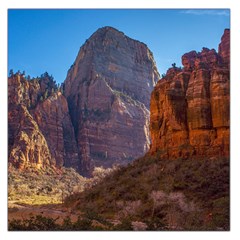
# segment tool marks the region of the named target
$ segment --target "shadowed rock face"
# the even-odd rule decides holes
[[[149,149],[149,105],[151,92],[156,81],[159,77],[152,54],[145,44],[129,38],[122,33],[110,27],[106,27],[100,29],[91,36],[81,48],[74,63],[68,72],[64,85],[64,92],[67,99],[71,117],[73,123],[81,160],[81,172],[86,175],[89,175],[94,166],[100,166],[109,167],[115,164],[122,164],[127,163],[133,159],[142,155]]]
[[[8,122],[9,144],[9,162],[13,164],[16,167],[22,169],[30,167],[44,168],[48,166],[56,167],[67,166],[72,166],[77,168],[78,162],[78,155],[76,141],[75,141],[73,128],[68,111],[68,106],[65,98],[58,90],[47,95],[50,90],[51,81],[46,78],[39,80],[28,81],[23,75],[16,74],[8,78]]]
[[[229,76],[230,56],[230,30],[225,30],[219,45],[219,52],[205,48],[199,53],[193,51],[183,55],[182,58],[183,69],[177,68],[173,68],[169,69],[165,77],[157,83],[151,96],[150,119],[150,129],[152,141],[151,152],[161,151],[165,157],[174,158],[180,158],[208,156],[229,156],[229,131],[230,117],[229,113],[230,107],[230,80]]]

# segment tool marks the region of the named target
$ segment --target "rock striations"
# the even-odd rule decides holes
[[[30,167],[44,168],[48,166],[54,167],[69,166],[77,166],[78,159],[77,152],[77,148],[74,136],[74,132],[68,111],[68,106],[65,98],[57,88],[48,74],[45,74],[40,78],[32,80],[28,80],[21,74],[14,74],[8,78],[8,115],[9,151],[9,162],[14,166],[18,168],[23,169]]]
[[[94,166],[99,166],[110,167],[114,164],[124,164],[144,154],[149,148],[150,143],[149,134],[149,109],[150,95],[159,76],[152,54],[145,44],[129,38],[122,33],[115,29],[110,27],[105,27],[96,31],[86,42],[81,48],[72,67],[69,70],[64,85],[64,92],[68,102],[69,109],[75,132],[75,135],[78,146],[81,164],[81,172],[86,175],[90,174]]]
[[[110,167],[114,164],[124,164],[142,155],[149,150],[150,143],[149,130],[149,108],[150,96],[156,81],[160,78],[152,54],[145,44],[129,38],[114,28],[105,27],[96,31],[81,48],[73,65],[69,70],[64,85],[64,95],[59,90],[53,80],[47,73],[38,78],[27,81],[23,74],[11,74],[8,81],[9,103],[8,115],[9,121],[9,162],[16,167],[24,169],[29,166],[41,168],[45,166],[64,166],[77,168],[84,176],[90,176],[94,166]]]
[[[230,82],[229,78],[230,56],[230,31],[226,29],[220,42],[218,52],[205,48],[199,53],[192,51],[182,56],[183,69],[174,66],[168,70],[166,76],[155,85],[159,76],[152,54],[145,44],[129,38],[114,28],[105,27],[96,31],[85,43],[81,48],[74,63],[68,72],[62,89],[58,88],[52,78],[46,73],[39,78],[27,79],[22,73],[12,74],[8,80],[8,110],[9,162],[20,170],[29,167],[43,168],[48,166],[57,167],[73,167],[86,176],[90,176],[93,168],[99,166],[110,167],[116,164],[125,164],[149,151],[150,142],[149,125],[149,102],[150,110],[151,154],[160,151],[165,158],[211,157],[229,156],[229,134]]]
[[[229,75],[230,57],[230,31],[226,29],[219,45],[219,49],[218,53],[214,50],[203,48],[200,53],[193,51],[183,55],[182,58],[183,69],[174,67],[169,69],[165,77],[158,82],[151,95],[150,120],[150,128],[152,143],[150,152],[154,153],[159,150],[165,157],[169,158],[208,157],[229,156],[229,135],[230,113],[230,79]]]

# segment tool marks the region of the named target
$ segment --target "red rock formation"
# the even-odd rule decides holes
[[[129,38],[122,33],[110,27],[106,27],[100,29],[91,36],[81,48],[73,65],[70,69],[66,78],[64,91],[68,101],[69,108],[77,139],[82,164],[82,174],[89,174],[94,166],[101,166],[108,167],[118,163],[123,164],[144,154],[149,148],[149,113],[148,109],[150,100],[150,94],[156,81],[159,77],[152,54],[145,44],[139,42]]]
[[[36,163],[39,168],[45,165],[68,166],[80,169],[83,174],[90,175],[94,166],[110,167],[114,164],[124,164],[144,154],[149,148],[150,143],[149,132],[149,109],[150,94],[156,81],[159,77],[152,54],[145,44],[128,38],[122,33],[110,27],[106,27],[99,30],[91,36],[81,48],[75,62],[68,72],[64,87],[65,97],[58,91],[52,78],[46,73],[39,78],[28,80],[20,73],[12,75],[9,79],[9,161],[16,166],[23,168]],[[39,152],[39,158],[35,157],[31,151]],[[41,145],[45,150],[36,150]],[[21,133],[23,127],[24,137],[24,142]],[[25,122],[21,119],[27,118]],[[36,135],[38,139],[35,143]]]
[[[183,69],[175,68],[169,69],[165,77],[157,83],[151,96],[150,119],[151,128],[150,128],[152,140],[151,152],[161,151],[165,157],[174,158],[200,157],[207,156],[229,156],[229,115],[230,89],[229,69],[230,51],[229,30],[225,30],[222,40],[219,46],[219,52],[205,48],[199,53],[193,51],[183,55],[182,58]]]
[[[9,117],[9,122],[14,122],[17,120],[18,127],[15,131],[13,144],[11,147],[9,158],[9,163],[16,167],[20,169],[24,169],[28,167],[40,168],[44,168],[51,165],[55,166],[54,160],[51,156],[46,140],[39,129],[38,126],[24,105],[18,105],[14,107],[16,108],[12,108]]]
[[[39,102],[35,109],[32,112],[33,116],[46,139],[52,156],[56,161],[57,166],[70,166],[78,169],[79,165],[78,156],[78,152],[74,134],[74,132],[70,117],[68,110],[67,102],[65,98],[60,92],[56,92],[58,93],[54,93],[43,102]]]
[[[43,168],[47,166],[71,166],[77,168],[79,167],[78,154],[73,128],[69,115],[67,102],[65,98],[60,92],[53,88],[54,84],[48,77],[46,74],[39,79],[31,80],[27,80],[22,74],[16,74],[8,78],[8,121],[9,143],[9,162],[18,168],[23,169],[27,167],[32,167]]]
[[[218,51],[220,56],[221,56],[222,60],[225,64],[228,64],[229,69],[230,67],[230,31],[229,29],[225,29],[224,33],[222,37],[221,42],[219,45],[219,47]]]

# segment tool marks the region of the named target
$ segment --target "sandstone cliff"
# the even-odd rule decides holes
[[[226,29],[219,45],[219,49],[218,54],[214,49],[210,50],[205,48],[199,53],[193,51],[183,55],[182,60],[183,68],[178,68],[174,67],[169,69],[165,77],[158,82],[151,95],[150,120],[151,127],[150,127],[152,142],[151,149],[151,153],[158,151],[162,153],[164,157],[171,158],[207,157],[229,156],[229,131],[230,117],[229,113],[230,109],[230,79],[229,75],[230,57],[230,31]]]
[[[69,70],[64,85],[64,92],[67,99],[71,117],[74,128],[80,155],[82,173],[88,175],[95,166],[100,166],[109,167],[115,164],[124,164],[144,154],[149,148],[149,105],[151,92],[156,81],[159,77],[152,54],[145,44],[131,39],[115,29],[110,27],[105,27],[98,30],[91,36],[81,48],[72,67]]]
[[[8,78],[8,115],[9,149],[9,162],[18,168],[23,169],[29,167],[43,168],[47,166],[57,167],[66,166],[73,166],[77,168],[78,164],[78,153],[72,125],[68,111],[68,106],[65,98],[57,88],[51,77],[46,74],[42,75],[39,79],[27,80],[24,75],[17,73]]]

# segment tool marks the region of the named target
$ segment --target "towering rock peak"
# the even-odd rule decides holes
[[[94,39],[98,39],[103,38],[101,39],[116,38],[122,38],[126,37],[123,32],[120,31],[114,28],[109,26],[105,26],[105,27],[100,28],[94,33],[92,35],[89,39],[89,41],[93,41]]]
[[[65,92],[67,97],[79,84],[87,79],[103,78],[110,87],[119,91],[124,91],[133,98],[143,103],[149,109],[150,95],[152,90],[159,77],[159,76],[153,56],[151,52],[144,43],[134,40],[126,36],[122,32],[110,27],[105,27],[97,30],[85,43],[81,48],[75,61],[69,71],[69,73],[65,82]],[[91,66],[85,67],[86,61]],[[142,76],[138,73],[142,72]],[[68,79],[70,75],[72,79]],[[129,68],[132,71],[128,72]]]
[[[108,167],[117,164],[127,163],[131,160],[144,154],[149,149],[149,135],[148,126],[150,94],[159,76],[152,54],[145,44],[132,39],[115,29],[110,27],[104,27],[96,31],[85,43],[81,48],[72,67],[69,70],[64,85],[64,93],[67,98],[70,113],[74,128],[80,154],[82,173],[86,175],[90,174],[94,166],[101,166]]]
[[[230,54],[229,43],[229,30],[225,30],[223,37],[219,46],[219,54],[214,49],[210,50],[205,48],[199,53],[192,51],[183,55],[182,58],[183,69],[174,67],[169,69],[165,77],[158,82],[151,96],[150,119],[150,128],[152,141],[151,152],[161,151],[165,157],[172,158],[180,158],[211,156],[209,157],[222,156],[229,156],[229,123],[230,94],[229,61]]]

